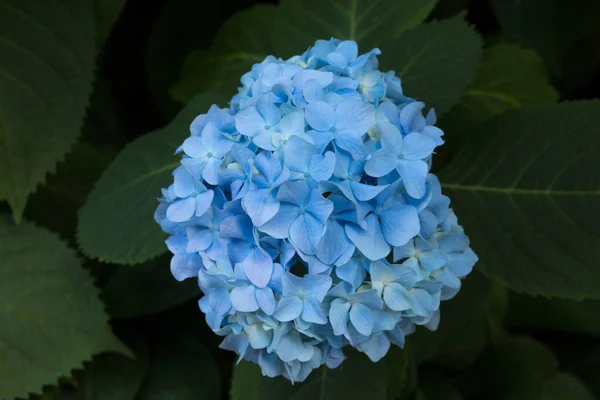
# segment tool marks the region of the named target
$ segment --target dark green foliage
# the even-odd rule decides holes
[[[1,0],[0,5],[0,287],[0,399],[179,400],[288,400],[589,400],[600,397],[600,113],[600,2],[591,0],[211,0]],[[187,135],[190,121],[215,103],[223,106],[235,92],[242,74],[270,54],[283,58],[303,52],[314,40],[332,37],[357,40],[361,52],[381,48],[381,70],[394,69],[401,78],[404,92],[436,108],[447,143],[434,160],[437,175],[480,260],[455,299],[442,303],[440,327],[433,333],[421,327],[407,338],[405,349],[394,348],[377,364],[355,351],[346,351],[348,359],[337,369],[320,368],[301,384],[263,377],[255,364],[244,361],[236,365],[233,353],[217,348],[222,339],[210,332],[196,303],[202,295],[194,279],[179,283],[171,276],[164,234],[152,219],[161,187],[166,187],[180,159],[172,154]]]

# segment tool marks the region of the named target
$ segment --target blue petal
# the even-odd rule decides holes
[[[308,105],[305,110],[305,118],[307,122],[314,130],[324,132],[328,131],[335,126],[336,120],[336,112],[331,105],[320,101],[316,101]]]
[[[195,217],[199,217],[205,214],[210,207],[214,197],[214,190],[209,190],[204,192],[200,193],[195,196]]]
[[[397,168],[398,171],[404,183],[407,192],[410,196],[418,199],[424,196],[426,191],[426,178],[429,168],[426,162],[422,161],[417,161],[401,160]]]
[[[265,224],[259,227],[259,230],[274,238],[280,239],[284,239],[288,238],[290,226],[299,215],[299,209],[297,206],[284,203],[280,205],[277,214]]]
[[[372,311],[368,307],[364,305],[359,303],[354,303],[351,308],[349,315],[352,324],[360,334],[367,336],[371,335],[374,323]]]
[[[419,133],[412,133],[404,137],[403,145],[403,149],[402,153],[404,157],[409,160],[421,160],[426,158],[430,156],[437,144],[429,137]]]
[[[380,309],[384,306],[381,298],[375,289],[370,289],[366,290],[362,290],[358,292],[349,295],[348,299],[352,300],[354,303],[358,302],[365,305],[371,309]]]
[[[235,287],[231,292],[231,303],[234,309],[241,312],[253,312],[259,309],[259,307],[255,297],[255,288],[250,285],[245,286]]]
[[[327,323],[327,318],[323,314],[321,310],[317,301],[310,299],[305,299],[303,303],[303,307],[301,317],[306,322],[318,324],[322,325]]]
[[[329,313],[330,322],[333,329],[335,335],[342,335],[346,332],[347,328],[347,324],[349,319],[349,312],[351,305],[348,301],[341,299],[336,299],[331,302]]]
[[[405,205],[400,203],[396,203],[389,208],[380,213],[381,228],[384,237],[389,244],[393,246],[400,246],[405,244],[419,233],[420,229],[420,224],[417,211],[414,207]]]
[[[241,265],[245,275],[253,284],[260,288],[266,287],[271,277],[273,270],[273,263],[271,257],[263,250],[258,247],[254,247],[248,254],[246,258],[242,261]]]
[[[365,172],[369,175],[375,177],[381,177],[387,174],[392,171],[397,167],[400,162],[400,160],[397,155],[394,154],[385,149],[380,149],[373,153],[370,157],[365,164]]]
[[[372,199],[382,192],[389,185],[385,185],[371,186],[366,184],[362,184],[357,182],[352,182],[350,183],[352,191],[357,200],[362,201],[368,201]]]
[[[335,134],[335,141],[336,145],[350,153],[354,159],[364,159],[367,155],[367,151],[365,146],[361,137],[350,134],[346,132],[339,132]]]
[[[375,121],[375,110],[372,105],[361,101],[348,101],[341,104],[335,111],[337,119],[335,127],[338,134],[345,133],[356,137],[361,136],[366,133]]]
[[[213,240],[213,232],[208,229],[198,229],[190,238],[186,250],[191,253],[195,252],[204,251],[212,244]]]
[[[390,347],[390,341],[387,337],[385,333],[381,333],[371,336],[367,341],[360,344],[359,347],[369,358],[372,362],[377,362],[383,358],[387,353]]]
[[[385,302],[387,306],[391,309],[395,311],[402,311],[407,310],[411,308],[411,300],[406,290],[403,286],[398,283],[390,283],[384,288],[383,297]]]
[[[317,190],[313,189],[310,193],[308,199],[308,203],[306,204],[305,211],[308,212],[324,225],[333,210],[333,203],[327,199],[323,197],[321,193]]]
[[[262,116],[255,107],[250,107],[237,113],[235,117],[235,124],[237,131],[247,136],[252,137],[265,127],[265,122]]]
[[[355,224],[347,224],[345,227],[346,233],[350,239],[361,252],[369,259],[373,261],[381,259],[387,256],[391,249],[387,242],[384,239],[377,216],[373,214],[369,214],[365,219],[366,225],[366,230]]]
[[[381,138],[382,148],[393,154],[398,156],[402,153],[404,145],[403,144],[403,137],[402,135],[396,126],[390,123],[379,123],[377,126],[381,134]]]
[[[332,152],[326,152],[323,156],[314,154],[311,158],[308,171],[313,179],[317,182],[324,181],[328,180],[331,176],[333,172],[335,163],[335,154]]]
[[[419,261],[423,268],[427,271],[433,271],[438,269],[445,265],[447,261],[447,257],[442,251],[438,250],[429,251],[420,253],[419,257]]]
[[[336,51],[341,54],[349,61],[353,61],[357,58],[358,54],[358,47],[357,43],[353,40],[346,40],[339,43],[336,48]]]
[[[332,283],[332,279],[328,276],[324,275],[305,275],[302,279],[303,290],[305,294],[305,298],[309,298],[315,300],[320,303],[324,298],[331,287]]]
[[[328,265],[333,265],[337,263],[341,256],[349,252],[353,253],[355,247],[351,241],[348,238],[342,225],[335,221],[330,221],[327,226],[327,229],[323,238],[317,247],[316,256],[324,263]]]
[[[229,293],[226,289],[217,289],[210,292],[209,297],[209,303],[214,312],[218,315],[224,315],[229,312],[232,306]]]
[[[289,232],[289,238],[292,244],[305,254],[314,255],[320,241],[324,234],[324,225],[311,214],[305,213],[298,216],[295,221],[291,224]]]
[[[346,263],[336,268],[336,275],[341,279],[351,284],[354,289],[358,288],[362,284],[365,279],[366,275],[366,270],[364,266],[362,261],[367,259],[363,257],[353,257]]]
[[[280,187],[277,196],[278,201],[286,202],[299,205],[304,204],[308,197],[311,191],[310,189],[304,181],[297,181],[293,182],[287,182]]]
[[[276,302],[274,297],[273,292],[270,288],[256,288],[256,299],[260,308],[268,315],[272,315],[274,311],[276,306]]]
[[[270,190],[264,189],[250,190],[242,199],[242,204],[246,212],[251,219],[254,226],[259,227],[263,225],[273,218],[277,213],[280,207],[280,203],[275,198]]]
[[[305,99],[308,103],[319,101],[325,101],[325,94],[323,89],[321,85],[317,81],[313,80],[308,80],[303,88],[303,95]]]
[[[189,220],[194,215],[196,208],[196,200],[192,197],[184,199],[175,201],[167,208],[166,214],[168,219],[174,222],[185,222]]]
[[[273,314],[273,317],[280,321],[285,322],[291,321],[297,318],[301,314],[303,305],[301,300],[297,297],[282,297],[279,301],[275,310]]]
[[[262,324],[257,323],[255,324],[250,324],[245,326],[244,329],[248,336],[251,347],[255,349],[262,349],[267,347],[271,343],[273,334],[271,330],[267,331],[268,330],[263,329]]]

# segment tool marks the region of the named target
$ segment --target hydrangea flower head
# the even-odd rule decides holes
[[[359,56],[355,41],[321,40],[302,55],[283,60],[269,56],[241,78],[242,85],[227,109],[214,106],[191,123],[191,134],[177,151],[183,154],[180,166],[173,173],[174,183],[164,191],[154,218],[170,236],[166,243],[173,254],[171,270],[176,279],[197,278],[204,295],[198,302],[212,331],[225,337],[221,347],[258,364],[265,376],[283,376],[293,381],[303,381],[311,371],[323,364],[335,369],[344,360],[343,347],[353,346],[374,361],[381,359],[392,345],[404,346],[404,338],[420,324],[434,331],[440,320],[440,301],[451,299],[460,289],[462,280],[478,261],[435,176],[429,172],[435,148],[443,144],[443,133],[437,126],[433,109],[423,116],[425,104],[404,95],[400,79],[391,71],[378,71],[378,48]]]

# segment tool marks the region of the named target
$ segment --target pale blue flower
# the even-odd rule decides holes
[[[321,324],[327,323],[327,319],[321,309],[321,303],[331,286],[332,282],[330,277],[322,275],[306,275],[302,278],[289,273],[283,273],[282,278],[283,288],[282,297],[278,304],[273,316],[278,320],[284,322],[291,321],[297,318],[301,318],[305,322]]]
[[[352,345],[375,362],[384,357],[392,344],[403,347],[405,338],[419,326],[435,331],[440,321],[440,302],[454,297],[478,260],[436,176],[429,173],[435,148],[444,143],[433,108],[424,116],[425,104],[406,96],[395,72],[378,70],[379,48],[360,55],[355,41],[319,40],[303,54],[284,60],[269,56],[241,77],[241,86],[226,108],[214,106],[191,122],[190,135],[176,151],[183,154],[181,164],[173,173],[173,182],[163,191],[154,218],[169,236],[166,243],[172,253],[171,272],[177,280],[196,278],[204,296],[197,302],[210,328],[224,339],[220,347],[259,365],[264,376],[282,376],[294,382],[305,380],[311,371],[323,365],[336,369],[344,359],[343,347]],[[386,260],[393,247],[394,265]]]

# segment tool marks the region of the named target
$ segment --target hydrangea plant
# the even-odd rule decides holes
[[[394,71],[383,72],[378,69],[379,48],[359,56],[355,41],[319,40],[306,53],[284,60],[269,56],[241,78],[242,85],[226,109],[214,105],[190,124],[190,135],[176,151],[182,155],[181,164],[173,173],[174,183],[164,190],[154,218],[170,236],[166,243],[173,254],[171,270],[177,281],[196,277],[204,295],[198,302],[212,331],[224,337],[221,347],[258,364],[265,376],[283,376],[294,382],[305,380],[312,370],[324,364],[335,369],[344,361],[344,346],[353,346],[376,362],[386,354],[392,343],[403,348],[405,337],[419,325],[435,331],[440,319],[440,302],[454,297],[477,260],[436,176],[429,173],[436,148],[444,143],[433,108],[424,115],[425,104],[405,95]]]

